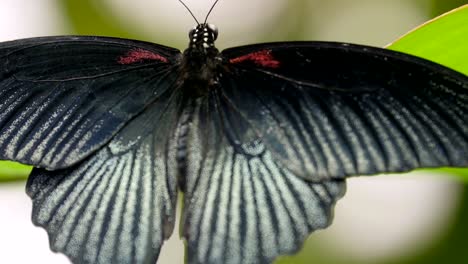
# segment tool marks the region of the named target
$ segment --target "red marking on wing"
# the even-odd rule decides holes
[[[256,52],[250,53],[236,58],[230,59],[231,64],[232,63],[239,63],[247,61],[250,61],[258,65],[269,68],[277,68],[280,66],[280,62],[274,58],[272,54],[271,55],[271,50],[262,50]]]
[[[153,60],[162,62],[166,63],[168,62],[167,58],[164,57],[158,54],[151,52],[150,51],[138,48],[139,49],[135,49],[128,51],[125,55],[118,58],[118,63],[121,64],[131,64],[144,61],[145,60]]]

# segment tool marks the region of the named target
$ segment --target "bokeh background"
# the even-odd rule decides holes
[[[468,184],[444,170],[424,170],[411,174],[356,178],[349,180],[347,194],[338,204],[335,211],[335,221],[331,228],[314,233],[307,242],[301,252],[294,256],[280,258],[277,263],[380,263],[384,264],[411,263],[468,263],[468,253],[466,249],[468,236]],[[468,3],[466,0],[301,0],[221,0],[208,20],[219,27],[220,33],[217,45],[219,49],[256,42],[290,40],[325,40],[351,42],[376,46],[383,46],[418,25],[448,10]],[[0,0],[0,41],[37,36],[67,34],[86,34],[125,37],[145,40],[184,49],[188,41],[187,32],[195,23],[178,0]],[[31,202],[24,192],[25,181],[29,168],[0,162],[0,263],[70,263],[65,256],[49,252],[46,232],[33,226],[30,220]],[[176,229],[172,239],[163,247],[159,263],[183,263],[184,248]],[[214,0],[185,0],[201,21]],[[466,174],[466,170],[458,173]]]

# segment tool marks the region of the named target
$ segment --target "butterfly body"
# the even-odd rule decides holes
[[[216,28],[210,24],[201,24],[190,31],[189,36],[190,40],[189,47],[184,51],[181,63],[179,68],[181,73],[182,85],[189,97],[194,98],[207,95],[209,89],[214,89],[217,83],[219,70],[222,66],[220,62],[219,52],[214,45],[218,33]]]
[[[164,240],[171,235],[174,225],[177,190],[184,191],[183,236],[187,241],[188,263],[271,263],[277,256],[296,252],[309,234],[330,224],[334,203],[345,194],[345,177],[390,172],[404,172],[415,168],[449,166],[468,167],[468,77],[442,66],[417,57],[382,49],[344,43],[322,42],[288,42],[259,44],[233,48],[218,52],[214,45],[218,32],[209,24],[199,24],[190,34],[189,47],[182,53],[175,49],[148,42],[104,37],[70,36],[36,38],[0,43],[0,158],[18,161],[35,166],[27,185],[27,193],[33,200],[33,222],[47,230],[52,250],[65,253],[74,263],[155,263]]]

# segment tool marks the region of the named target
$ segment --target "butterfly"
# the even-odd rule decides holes
[[[33,222],[48,232],[52,250],[64,253],[75,263],[156,263],[162,243],[171,235],[174,227],[177,192],[182,190],[184,202],[182,234],[187,242],[187,263],[271,263],[277,256],[296,252],[310,232],[330,226],[333,206],[345,193],[345,179],[349,176],[408,171],[419,167],[468,166],[468,77],[438,64],[414,56],[378,48],[337,42],[286,42],[255,44],[218,51],[214,45],[219,31],[205,20],[189,32],[189,46],[184,52],[153,43],[108,37],[80,36],[62,36],[24,39],[0,43],[0,159],[17,161],[35,166],[27,182],[27,192],[33,201]]]

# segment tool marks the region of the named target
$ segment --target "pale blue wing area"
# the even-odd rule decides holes
[[[176,182],[176,151],[174,133],[178,100],[173,97],[155,102],[142,114],[133,120],[114,137],[111,142],[83,162],[67,170],[49,171],[42,169],[34,169],[27,186],[27,192],[33,201],[33,222],[37,225],[45,228],[49,235],[51,249],[66,254],[74,263],[155,263],[164,240],[173,232],[177,191]]]

